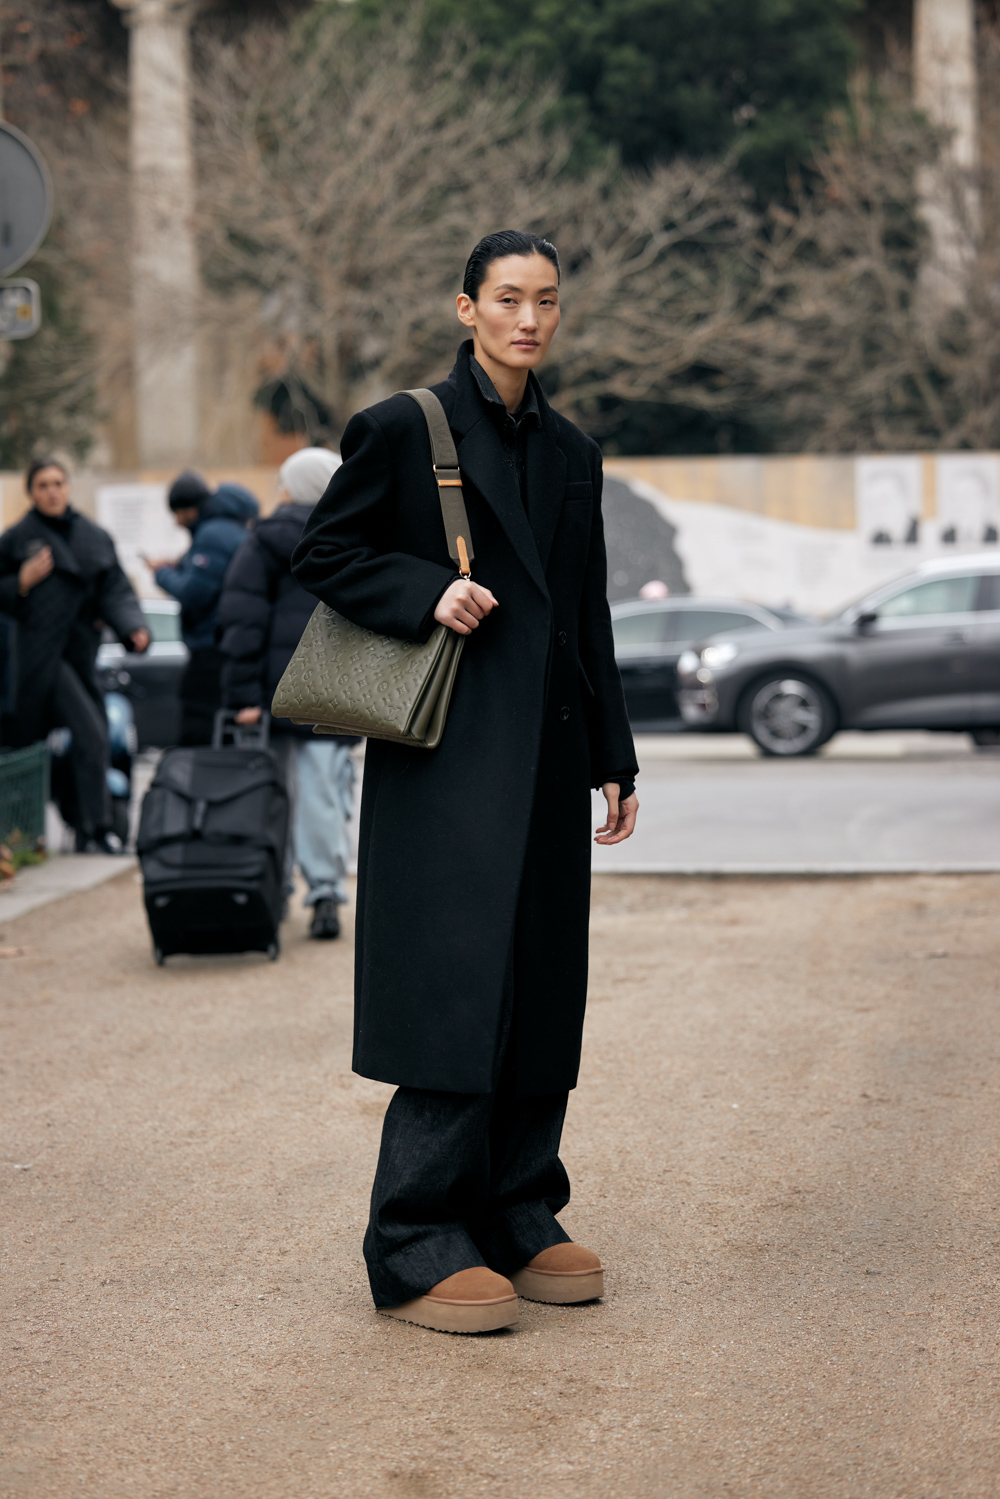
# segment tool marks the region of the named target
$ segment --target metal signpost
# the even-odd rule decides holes
[[[14,126],[0,119],[0,276],[9,276],[29,260],[43,242],[52,218],[53,196],[51,180],[43,158],[30,140]],[[40,294],[35,281],[24,278],[0,282],[0,341],[26,338],[38,331],[41,321]]]

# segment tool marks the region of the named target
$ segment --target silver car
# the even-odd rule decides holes
[[[103,690],[121,692],[132,704],[139,749],[177,744],[180,724],[180,682],[189,657],[181,637],[180,605],[175,601],[142,599],[141,604],[151,639],[149,649],[142,655],[129,652],[111,637],[98,648],[97,668]]]

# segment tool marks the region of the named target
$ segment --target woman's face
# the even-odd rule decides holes
[[[473,330],[478,347],[490,360],[513,369],[530,370],[539,365],[546,355],[560,320],[557,274],[552,262],[545,256],[536,254],[529,256],[508,256],[491,262],[475,303],[464,293],[457,298],[459,320]]]
[[[30,495],[35,507],[44,515],[57,518],[65,512],[69,502],[69,482],[66,474],[57,466],[51,465],[38,471],[32,479]]]

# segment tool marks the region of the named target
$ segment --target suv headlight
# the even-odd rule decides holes
[[[690,648],[686,648],[681,653],[678,659],[677,668],[680,673],[687,675],[695,672],[699,664],[699,656],[697,652]]]
[[[738,646],[731,642],[722,642],[705,647],[701,654],[701,662],[713,670],[719,670],[730,664],[738,654]]]

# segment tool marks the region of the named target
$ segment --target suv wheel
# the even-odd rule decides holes
[[[1000,728],[981,728],[970,731],[970,736],[977,747],[995,747],[1000,744]]]
[[[759,682],[749,689],[741,705],[740,728],[751,736],[764,755],[790,757],[812,754],[833,735],[836,728],[836,715],[830,695],[813,680],[782,675]]]

